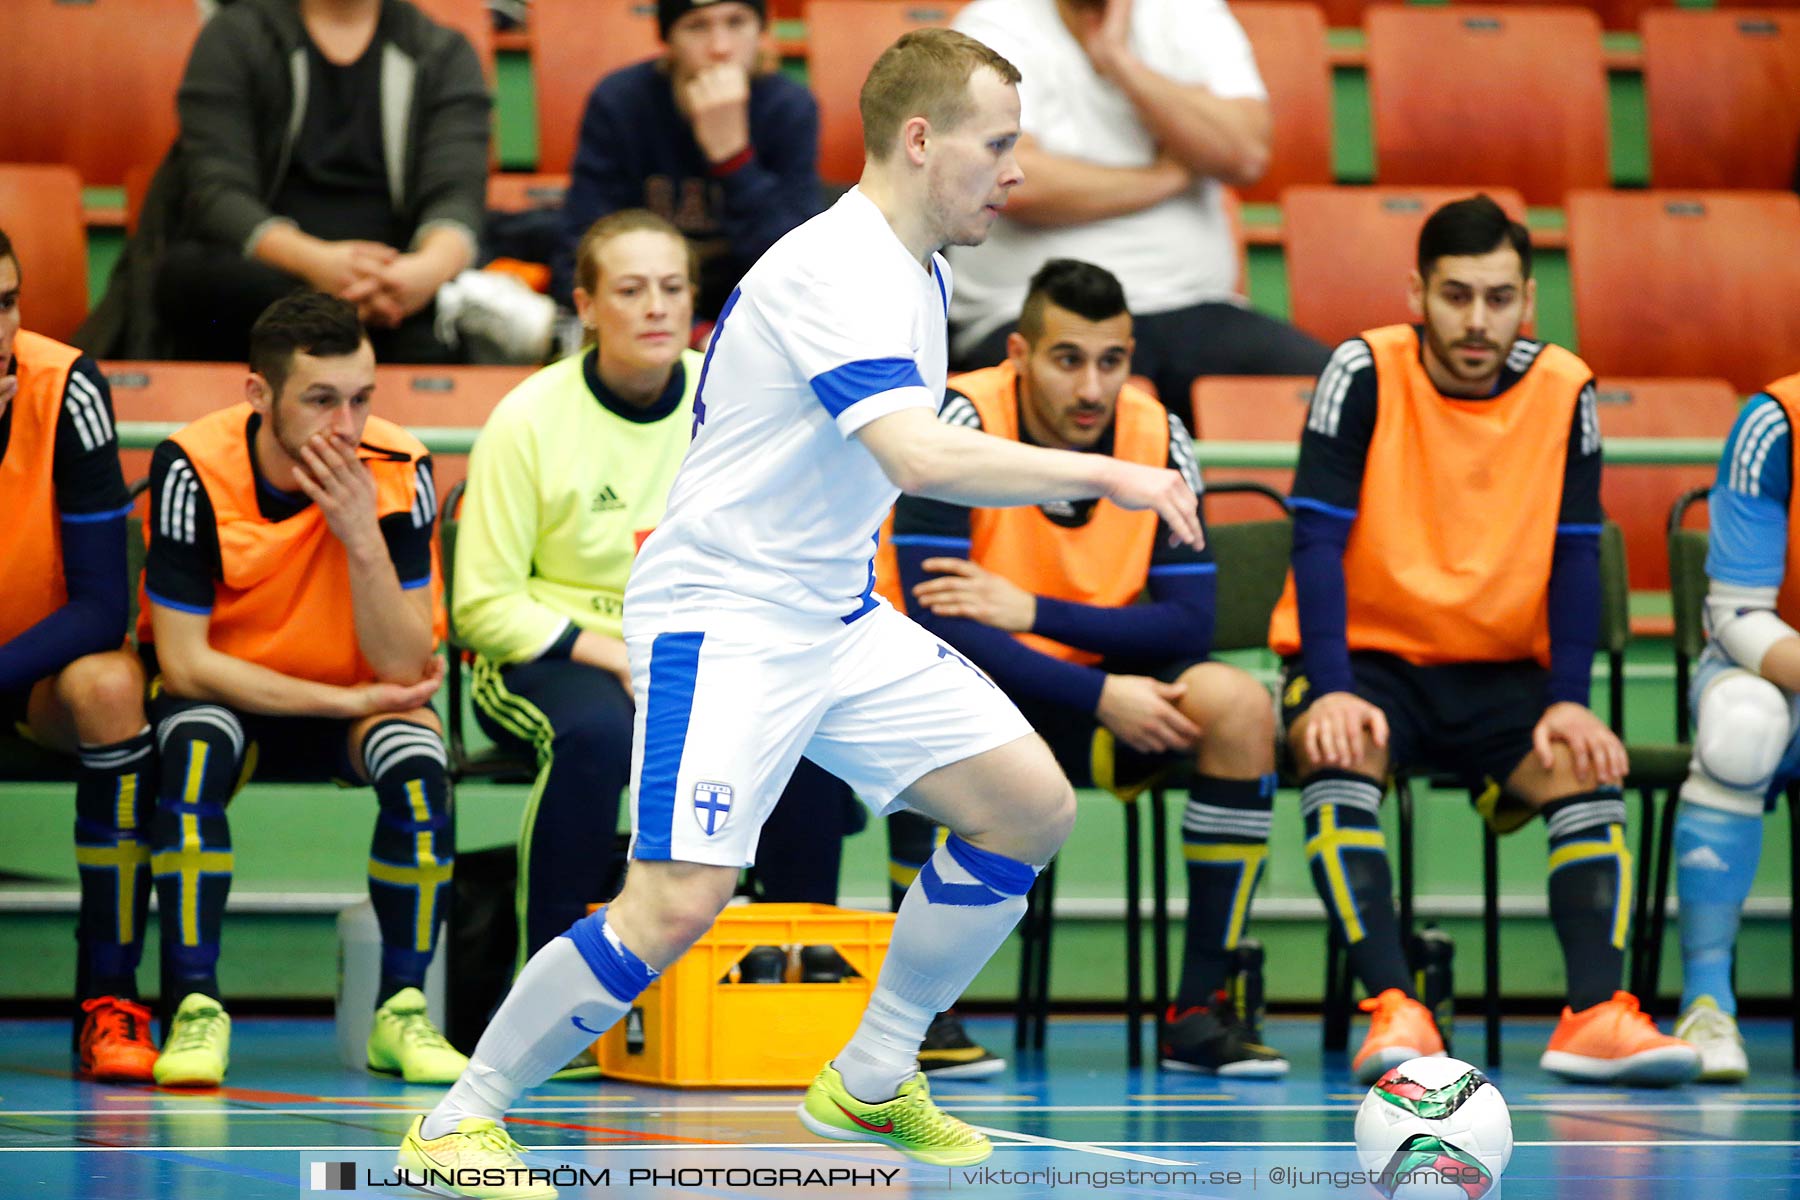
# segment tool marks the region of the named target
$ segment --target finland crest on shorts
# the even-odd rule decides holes
[[[695,819],[707,837],[712,837],[723,831],[729,820],[733,809],[733,788],[728,784],[706,781],[695,783],[692,810]]]

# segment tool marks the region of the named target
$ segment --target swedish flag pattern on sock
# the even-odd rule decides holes
[[[453,849],[450,845],[446,756],[440,736],[431,728],[395,718],[375,725],[363,740],[363,760],[379,804],[368,866],[371,895],[383,941],[383,975],[392,983],[421,987],[433,951],[453,868]]]

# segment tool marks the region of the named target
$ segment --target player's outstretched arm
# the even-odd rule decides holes
[[[442,658],[434,655],[425,678],[410,685],[380,683],[343,687],[293,677],[217,650],[208,641],[209,614],[184,612],[152,602],[151,612],[159,670],[171,694],[187,699],[216,701],[241,710],[272,715],[318,716],[350,720],[382,712],[404,712],[424,706],[436,691],[445,671]]]
[[[1039,448],[940,422],[931,411],[917,406],[882,416],[859,428],[854,435],[874,457],[891,483],[910,494],[977,507],[1000,507],[1104,497],[1128,509],[1153,509],[1163,518],[1177,541],[1197,546],[1202,542],[1197,496],[1177,471],[1128,463],[1110,456]]]

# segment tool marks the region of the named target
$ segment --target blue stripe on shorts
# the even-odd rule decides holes
[[[698,660],[705,633],[701,632],[660,633],[653,641],[650,662],[643,758],[639,777],[636,839],[632,855],[638,859],[666,860],[670,859],[677,786],[684,745],[687,739],[696,683]]]

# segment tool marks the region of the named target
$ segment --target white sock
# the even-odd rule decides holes
[[[499,1121],[524,1090],[541,1084],[625,1014],[636,996],[621,999],[603,986],[574,942],[568,937],[556,937],[539,950],[526,964],[480,1039],[468,1067],[424,1121],[421,1135],[428,1139],[452,1133],[464,1117],[484,1117]]]
[[[1037,868],[979,849],[953,836],[935,851],[909,889],[896,916],[892,940],[870,1003],[855,1034],[833,1063],[853,1097],[875,1104],[896,1095],[900,1086],[918,1071],[917,1052],[932,1018],[955,1003],[1019,921]]]

